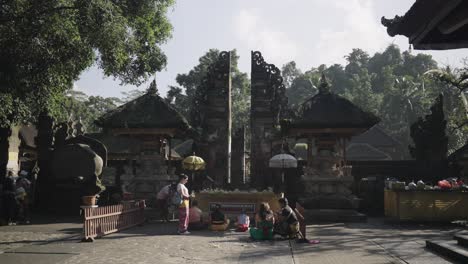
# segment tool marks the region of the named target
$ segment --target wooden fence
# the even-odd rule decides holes
[[[84,206],[81,207],[84,214],[84,223],[83,227],[84,235],[83,241],[89,242],[93,241],[95,237],[100,237],[104,235],[116,232],[138,225],[143,224],[145,220],[144,216],[145,200],[140,200],[138,201],[131,201],[123,202],[122,204],[98,207]]]

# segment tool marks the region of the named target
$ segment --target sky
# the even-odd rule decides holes
[[[409,48],[408,39],[402,36],[390,37],[386,32],[386,28],[380,24],[381,17],[392,18],[396,15],[404,15],[415,1],[410,0],[241,0],[178,0],[168,14],[174,29],[170,40],[161,47],[168,58],[166,69],[155,74],[160,94],[165,97],[169,85],[177,85],[175,79],[178,73],[187,73],[198,63],[198,59],[210,49],[228,50],[237,49],[241,71],[250,73],[250,51],[259,49],[267,62],[275,64],[278,68],[290,61],[295,61],[300,69],[304,71],[322,64],[330,65],[336,63],[345,64],[344,56],[350,53],[353,48],[360,48],[372,55],[376,52],[382,52],[391,43],[398,45],[402,51]],[[83,73],[75,84],[75,89],[82,91],[89,95],[98,95],[106,97],[122,97],[122,93],[135,89],[145,90],[149,83],[139,86],[121,86],[119,81],[109,77],[105,78],[101,70],[94,66]],[[444,51],[413,51],[414,54],[419,53],[431,54],[440,65],[456,67],[460,67],[462,58],[468,57],[468,48]]]

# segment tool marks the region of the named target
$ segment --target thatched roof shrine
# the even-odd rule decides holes
[[[120,132],[117,134],[148,134],[161,132],[161,134],[167,133],[171,134],[189,131],[191,127],[185,118],[162,98],[157,93],[155,82],[153,82],[147,92],[147,93],[105,114],[95,121],[98,126],[115,131]]]
[[[379,122],[381,120],[371,113],[366,112],[361,109],[348,100],[340,96],[330,92],[325,76],[322,76],[321,84],[319,89],[319,93],[305,101],[302,105],[299,117],[290,121],[282,121],[282,130],[293,131],[300,134],[300,131],[307,133],[315,132],[320,133],[336,133],[353,134],[365,131]]]

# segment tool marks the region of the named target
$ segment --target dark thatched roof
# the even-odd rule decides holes
[[[352,138],[350,143],[359,143],[368,144],[375,147],[401,147],[402,145],[400,142],[388,134],[378,125],[376,125],[371,128],[362,134],[355,136]]]
[[[371,113],[366,112],[361,109],[346,99],[331,92],[330,92],[328,84],[324,75],[322,75],[321,83],[319,89],[319,93],[305,101],[302,105],[300,117],[285,125],[289,128],[362,128],[366,129],[371,127],[380,122],[380,119]]]
[[[415,49],[429,49],[440,50],[445,49],[468,48],[468,24],[466,20],[468,17],[468,1],[458,0],[417,0],[406,13],[404,16],[396,16],[392,19],[387,19],[382,16],[381,22],[387,29],[389,36],[402,35],[408,37],[409,43],[413,44]]]
[[[387,154],[382,151],[379,150],[368,144],[360,143],[353,143],[348,146],[346,151],[347,159],[352,161],[357,160],[392,160],[392,158]]]
[[[156,92],[150,89],[147,93],[105,114],[95,121],[96,125],[105,128],[176,128],[185,131],[190,129],[190,126],[185,118],[180,113],[161,98]]]

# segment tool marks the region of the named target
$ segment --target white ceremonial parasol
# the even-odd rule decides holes
[[[297,160],[294,156],[287,154],[280,154],[273,156],[269,161],[269,167],[272,168],[281,168],[282,170],[282,182],[284,182],[284,173],[283,169],[288,168],[297,168]]]

